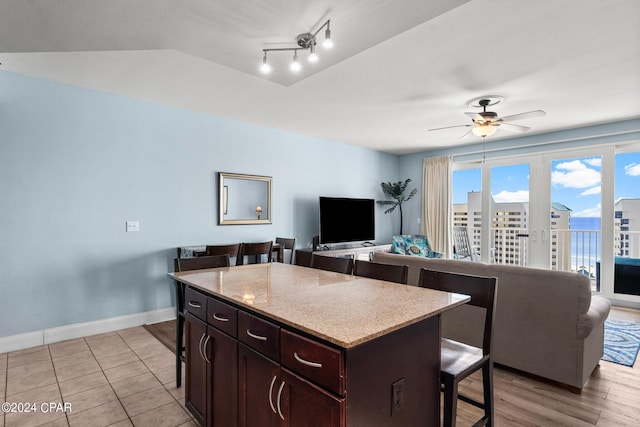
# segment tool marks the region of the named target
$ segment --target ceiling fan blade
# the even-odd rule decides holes
[[[529,112],[521,113],[502,117],[497,121],[506,122],[510,122],[510,121],[526,119],[544,116],[547,114],[544,111],[540,110],[535,110]]]
[[[464,125],[459,125],[444,127],[429,129],[427,130],[430,131],[441,130],[454,128],[465,127],[469,127],[474,126],[471,124],[468,124]]]
[[[457,140],[460,141],[468,136],[472,133],[472,130],[470,130],[468,131]]]
[[[523,132],[527,131],[531,128],[529,127],[523,126],[510,123],[500,123],[499,126],[504,129],[507,130],[515,132]]]
[[[473,112],[467,112],[463,113],[465,114],[475,121],[479,121],[484,122],[485,120],[485,118],[481,115],[477,113]]]

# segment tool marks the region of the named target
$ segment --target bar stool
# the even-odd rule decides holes
[[[432,289],[469,295],[471,299],[467,304],[485,309],[482,349],[452,339],[442,338],[441,345],[441,384],[444,395],[444,427],[455,427],[457,404],[458,399],[484,410],[484,416],[473,425],[483,425],[492,426],[494,422],[493,375],[493,362],[491,356],[492,332],[494,320],[493,315],[495,308],[495,298],[497,290],[497,278],[492,278],[436,271],[423,268],[420,274],[419,286]],[[483,384],[483,403],[458,393],[459,382],[480,369],[482,370]]]

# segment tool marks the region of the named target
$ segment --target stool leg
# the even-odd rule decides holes
[[[455,427],[456,423],[456,418],[458,394],[458,388],[457,390],[458,382],[452,377],[443,377],[444,391],[444,403],[443,426],[446,427]]]
[[[182,379],[182,353],[184,345],[183,342],[184,320],[179,314],[176,320],[177,321],[176,330],[176,387],[179,388],[181,387]]]
[[[493,386],[493,363],[490,359],[482,368],[483,376],[483,384],[484,406],[485,417],[488,419],[486,426],[492,427],[494,423],[494,409]]]

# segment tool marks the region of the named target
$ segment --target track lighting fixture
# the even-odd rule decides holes
[[[316,53],[316,47],[317,43],[316,38],[317,35],[324,27],[325,31],[325,38],[322,45],[326,48],[330,48],[334,45],[331,39],[330,24],[330,20],[328,20],[323,24],[313,33],[305,33],[301,34],[296,37],[297,47],[271,48],[263,49],[263,60],[260,69],[263,74],[269,73],[272,70],[267,57],[268,52],[277,51],[294,51],[293,58],[290,68],[293,72],[297,72],[302,68],[298,58],[298,50],[308,50],[309,54],[307,58],[309,62],[314,63],[318,61],[318,56]]]

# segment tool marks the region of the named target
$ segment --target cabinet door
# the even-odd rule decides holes
[[[281,409],[284,419],[283,425],[290,427],[304,426],[309,427],[336,427],[345,425],[345,408],[344,399],[339,399],[327,392],[285,369],[281,369],[280,380],[283,385],[280,401],[276,400],[276,407]]]
[[[209,326],[208,330],[209,340],[204,353],[208,355],[210,362],[210,376],[211,406],[208,426],[217,427],[233,427],[238,426],[238,341],[213,327]]]
[[[203,352],[203,348],[208,338],[207,331],[207,325],[190,313],[187,313],[185,317],[185,345],[186,359],[185,398],[186,406],[191,412],[200,424],[204,426],[207,418],[207,403],[209,398],[208,387],[208,365]]]
[[[243,344],[239,344],[238,353],[238,366],[239,420],[239,426],[246,427],[271,427],[280,425],[279,419],[277,412],[276,400],[280,386],[279,375],[279,365]]]

